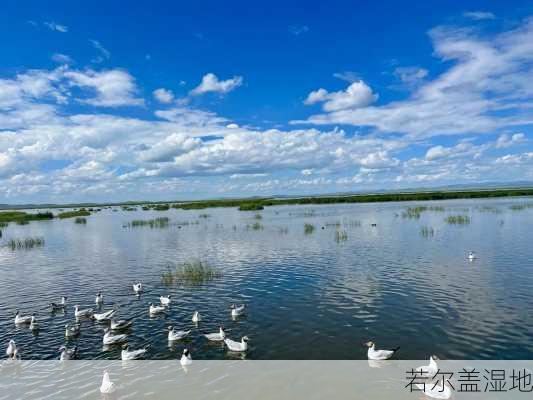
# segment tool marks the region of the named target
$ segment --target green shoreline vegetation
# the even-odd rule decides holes
[[[449,191],[402,192],[392,193],[359,194],[340,196],[307,196],[288,198],[272,198],[227,199],[175,202],[158,202],[136,201],[117,203],[92,203],[60,205],[56,204],[28,205],[0,205],[0,209],[15,210],[36,208],[45,209],[57,208],[104,207],[108,208],[117,206],[133,208],[135,206],[142,206],[142,210],[151,210],[164,211],[170,208],[188,210],[222,207],[237,207],[242,211],[259,211],[269,206],[284,205],[301,205],[347,203],[397,202],[410,201],[422,201],[464,199],[473,199],[503,197],[533,196],[533,188],[500,189]],[[23,213],[18,210],[11,212]],[[85,215],[72,215],[76,217]]]

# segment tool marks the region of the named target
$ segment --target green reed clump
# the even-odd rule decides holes
[[[29,221],[25,220],[18,220],[17,219],[16,224],[21,225],[28,225],[29,223]]]
[[[335,242],[339,243],[342,242],[347,241],[348,237],[348,235],[346,231],[344,230],[336,230],[335,235]]]
[[[503,211],[497,207],[485,205],[483,206],[475,208],[480,212],[495,213],[500,213]]]
[[[23,249],[28,250],[36,247],[40,247],[44,245],[44,238],[36,237],[33,238],[31,237],[27,238],[21,239],[10,239],[7,244],[7,246],[11,248],[12,250]]]
[[[402,217],[405,218],[419,219],[422,212],[426,211],[428,207],[424,206],[418,206],[414,207],[409,207],[402,213]]]
[[[52,213],[48,212],[28,213],[20,211],[8,211],[6,212],[0,212],[0,223],[6,223],[13,222],[21,224],[21,225],[29,223],[29,221],[40,220],[44,220],[53,219],[54,217]]]
[[[288,234],[289,230],[287,227],[281,227],[278,229],[278,233],[282,235],[284,234]]]
[[[247,229],[251,229],[256,231],[265,229],[264,228],[264,227],[261,223],[257,221],[250,225],[247,225]]]
[[[346,226],[354,228],[355,227],[360,227],[361,225],[361,221],[359,220],[350,220],[344,225]]]
[[[261,214],[260,213],[256,213],[254,216],[255,219],[257,220],[261,220],[263,218]]]
[[[315,226],[311,224],[307,223],[305,223],[304,226],[304,232],[306,235],[311,234],[314,232],[315,228]]]
[[[264,206],[262,204],[253,202],[248,202],[250,203],[244,203],[240,204],[238,209],[241,211],[256,211],[263,210],[264,208]]]
[[[167,217],[159,217],[154,219],[146,220],[133,220],[126,224],[125,227],[132,228],[144,227],[157,228],[167,228],[169,225],[169,218]]]
[[[210,218],[210,214],[204,213],[202,214],[201,215],[200,213],[199,218],[201,218],[205,219]]]
[[[533,203],[523,203],[519,204],[514,204],[509,207],[512,211],[521,211],[526,209],[533,208]]]
[[[77,224],[85,224],[87,223],[87,219],[83,217],[76,217],[74,221]]]
[[[0,228],[4,228],[8,226],[9,224],[8,222],[0,221]]]
[[[450,224],[465,225],[470,224],[470,217],[467,215],[451,215],[447,217],[446,216],[445,221],[446,223]]]
[[[170,209],[170,205],[168,204],[158,204],[153,207],[153,210],[158,211],[166,211]]]
[[[434,236],[434,230],[432,227],[424,226],[423,226],[420,231],[421,236],[428,238]]]
[[[61,219],[77,217],[82,217],[89,216],[90,212],[87,210],[82,208],[82,209],[75,211],[71,211],[63,212],[58,214],[57,217]]]
[[[201,284],[223,276],[222,271],[204,262],[197,260],[193,260],[182,263],[173,270],[169,265],[166,270],[161,275],[161,279],[164,284],[168,285],[180,283],[185,284]]]

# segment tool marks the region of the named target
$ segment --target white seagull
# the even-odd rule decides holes
[[[468,260],[471,261],[472,261],[477,258],[474,252],[470,251],[468,255]]]
[[[245,305],[243,304],[239,306],[237,306],[234,304],[232,304],[231,307],[231,313],[232,317],[236,317],[241,315],[244,314],[245,310]]]
[[[425,366],[421,366],[416,369],[417,374],[418,374],[423,378],[427,378],[431,379],[436,375],[439,370],[436,360],[439,360],[438,356],[432,355],[429,360],[429,365]]]
[[[125,341],[127,340],[127,335],[125,334],[113,334],[110,329],[106,329],[103,338],[103,344],[105,345],[109,345],[126,342]]]
[[[30,326],[30,330],[35,331],[39,330],[40,328],[39,324],[33,314],[31,317]]]
[[[14,340],[10,340],[8,344],[8,346],[6,350],[6,355],[9,357],[7,358],[12,358],[16,355],[17,349],[17,348],[16,344]]]
[[[59,350],[61,353],[59,359],[62,361],[75,359],[77,356],[77,346],[71,349],[68,349],[64,346],[60,346]]]
[[[87,317],[93,316],[92,315],[93,313],[93,309],[80,309],[78,304],[74,306],[75,312],[74,314],[76,318]]]
[[[183,366],[191,365],[192,363],[192,358],[190,353],[188,349],[186,347],[183,351],[182,356],[180,360],[180,364]]]
[[[163,306],[157,306],[152,303],[150,303],[149,312],[150,315],[155,315],[163,312],[167,309]]]
[[[23,324],[30,324],[31,322],[31,316],[21,316],[19,311],[17,310],[16,312],[14,321],[16,325]]]
[[[368,342],[364,344],[368,347],[368,350],[367,355],[369,360],[386,360],[392,357],[393,356],[395,352],[399,350],[399,347],[396,348],[392,350],[376,350],[375,347],[375,343],[371,341]]]
[[[69,326],[67,323],[65,326],[65,336],[66,338],[75,337],[79,336],[81,329],[80,325],[78,324],[72,325],[74,326]]]
[[[139,358],[144,355],[147,351],[147,348],[143,348],[134,350],[130,350],[129,345],[125,344],[122,348],[121,355],[121,359],[124,360],[134,360]]]
[[[160,301],[161,305],[165,306],[169,306],[171,302],[171,295],[165,296],[161,295],[160,297]]]
[[[183,339],[191,333],[191,330],[186,331],[182,330],[175,330],[172,326],[168,326],[168,340],[171,341],[175,341]]]
[[[116,330],[116,331],[120,330],[124,330],[132,326],[133,322],[134,321],[128,320],[111,320],[110,326],[111,330]]]
[[[192,318],[192,322],[196,324],[197,323],[201,321],[201,316],[199,312],[198,311],[194,311]]]
[[[103,296],[101,292],[96,293],[95,302],[98,306],[99,305],[103,304]]]
[[[101,387],[100,385],[100,392],[103,394],[108,394],[113,393],[116,389],[115,384],[110,380],[109,375],[107,371],[104,371]]]
[[[240,342],[235,341],[228,338],[224,339],[224,342],[230,351],[237,352],[243,352],[247,351],[248,347],[248,343],[247,343],[249,339],[247,336],[243,336]]]
[[[222,326],[219,327],[219,332],[206,334],[204,335],[208,340],[213,341],[223,341],[225,338],[225,333]]]
[[[138,282],[138,283],[131,285],[133,286],[133,290],[136,294],[140,294],[143,290],[143,287],[141,282]]]
[[[113,309],[105,312],[96,314],[96,313],[92,315],[92,318],[100,322],[106,321],[113,317],[117,310]]]
[[[51,311],[64,311],[66,307],[66,302],[67,298],[66,296],[62,296],[60,302],[58,303],[53,302],[49,304]]]

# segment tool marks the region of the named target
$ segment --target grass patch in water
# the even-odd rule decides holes
[[[256,211],[263,210],[264,208],[264,206],[259,203],[255,203],[251,202],[253,203],[244,203],[240,204],[238,209],[241,211]]]
[[[83,209],[79,209],[81,210],[64,212],[58,214],[57,217],[61,219],[71,218],[76,217],[82,217],[89,216],[90,214],[89,210]]]
[[[533,208],[533,203],[523,203],[519,204],[514,204],[509,207],[512,211],[521,211],[526,209]]]
[[[304,233],[307,235],[312,234],[314,232],[315,228],[315,226],[311,224],[307,223],[305,223],[304,226]]]
[[[204,262],[197,260],[192,260],[177,266],[174,270],[169,266],[166,271],[162,273],[161,277],[162,283],[169,285],[182,283],[183,284],[201,284],[223,276],[222,272],[216,268]]]
[[[445,222],[449,224],[460,225],[466,225],[470,224],[470,217],[467,215],[451,215],[445,218]]]
[[[264,228],[264,227],[261,223],[257,221],[250,225],[246,225],[246,228],[249,229],[255,230],[256,231],[265,229]]]
[[[348,237],[348,235],[346,231],[344,230],[336,230],[335,235],[335,242],[337,242],[338,243],[347,241]]]
[[[130,228],[144,227],[157,228],[167,228],[169,225],[169,218],[167,217],[159,217],[154,219],[146,220],[134,220],[126,224],[125,227]]]
[[[423,226],[420,231],[421,236],[428,238],[434,236],[434,230],[432,227],[424,226]]]
[[[7,244],[7,246],[11,248],[13,250],[21,249],[28,250],[36,247],[40,247],[44,245],[44,238],[37,237],[33,238],[29,237],[31,238],[17,239],[10,239]]]
[[[168,204],[158,204],[154,206],[153,205],[153,210],[158,211],[166,211],[170,209],[170,205]]]
[[[8,211],[6,212],[0,212],[0,223],[4,223],[13,222],[23,224],[29,223],[29,221],[40,220],[47,220],[55,218],[51,212],[29,213],[24,212],[20,211]]]
[[[76,217],[74,221],[77,224],[85,224],[87,223],[87,219],[83,217]]]

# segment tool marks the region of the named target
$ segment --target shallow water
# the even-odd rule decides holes
[[[267,207],[259,220],[254,219],[255,213],[228,209],[115,212],[106,209],[87,218],[87,225],[76,225],[73,219],[36,222],[4,228],[0,246],[0,273],[3,292],[0,298],[0,344],[15,338],[24,359],[57,359],[59,346],[65,344],[63,325],[74,320],[73,304],[94,308],[94,293],[103,290],[106,310],[117,305],[121,318],[135,318],[128,340],[133,348],[150,344],[149,359],[176,359],[186,345],[197,359],[220,359],[240,357],[204,340],[202,333],[213,332],[223,323],[230,338],[251,337],[248,359],[366,359],[366,350],[360,344],[371,339],[383,348],[401,346],[398,359],[424,359],[430,354],[457,359],[533,359],[532,277],[533,267],[533,208],[513,212],[508,206],[533,201],[525,198],[431,202]],[[200,286],[166,286],[160,275],[171,265],[198,258],[222,270],[223,276]],[[77,344],[83,359],[111,359],[120,357],[120,347],[102,348],[103,324],[83,320],[80,339],[68,342],[69,347]],[[14,251],[4,245],[8,239],[42,235],[46,244],[41,248]],[[168,229],[126,228],[122,225],[134,219],[148,219],[167,215],[172,222]],[[42,327],[38,335],[12,322],[17,307],[24,315],[34,312]],[[160,294],[173,294],[173,302],[167,314],[153,318],[148,316],[148,303],[157,302]],[[167,325],[193,330],[190,338],[169,347],[166,337]],[[416,205],[444,206],[446,211],[425,211],[419,219],[401,218],[406,207]],[[57,301],[61,295],[69,296],[67,313],[53,315],[46,310],[48,302]],[[233,322],[229,310],[230,303],[247,303],[248,315]],[[469,214],[472,223],[464,226],[447,224],[443,219],[450,214]],[[141,297],[133,295],[130,283],[140,279],[147,289]],[[190,321],[194,309],[199,310],[204,319],[197,327]],[[427,238],[420,234],[423,226],[433,227],[434,235]],[[347,240],[335,241],[336,229],[347,232]],[[466,258],[467,251],[474,250],[480,257],[471,263]],[[304,234],[304,223],[313,224],[316,228],[312,234]],[[250,228],[256,222],[263,224],[263,230]]]

